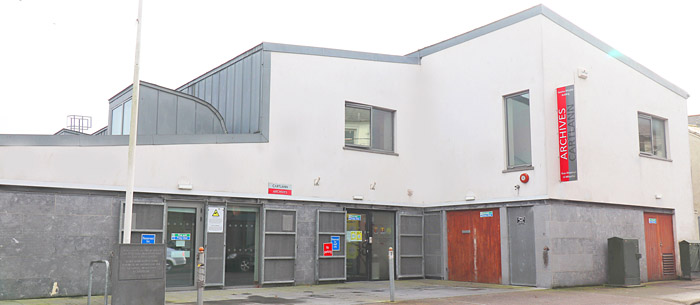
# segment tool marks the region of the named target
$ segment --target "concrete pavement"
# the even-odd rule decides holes
[[[692,304],[700,301],[700,281],[672,281],[648,283],[643,287],[635,288],[615,288],[598,286],[557,289],[543,289],[524,287],[432,280],[404,280],[396,282],[396,299],[399,304]],[[209,290],[205,291],[205,304],[211,305],[220,304],[328,304],[332,305],[384,303],[389,302],[388,280],[378,282],[355,282],[336,284],[259,288],[238,288]],[[0,301],[0,305],[18,304],[33,305],[43,304],[50,305],[75,305],[88,303],[85,297]],[[196,291],[175,291],[166,293],[167,304],[196,304]],[[103,297],[93,297],[92,304],[103,304]]]

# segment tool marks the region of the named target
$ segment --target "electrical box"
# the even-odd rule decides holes
[[[692,280],[692,273],[700,272],[700,241],[696,240],[684,240],[679,243],[681,266],[682,275],[683,279]]]
[[[639,262],[641,256],[637,239],[625,239],[617,237],[608,238],[608,285],[629,287],[634,286],[639,286],[641,282],[640,277],[640,269]]]

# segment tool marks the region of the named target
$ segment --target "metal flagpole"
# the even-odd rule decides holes
[[[123,228],[124,230],[123,243],[127,244],[131,243],[132,214],[133,208],[133,197],[135,173],[135,148],[137,140],[137,133],[138,113],[140,81],[139,76],[141,31],[142,17],[142,0],[139,0],[138,9],[136,47],[135,52],[134,73],[132,89],[132,102],[129,139],[128,156],[128,172],[126,194],[126,202]]]

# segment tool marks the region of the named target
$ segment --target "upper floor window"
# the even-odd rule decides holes
[[[378,150],[382,151],[393,152],[394,148],[393,136],[394,130],[394,115],[395,111],[354,103],[346,102],[345,109],[345,146],[349,147],[362,148],[370,150]]]
[[[529,97],[529,91],[504,96],[504,101],[506,129],[507,163],[508,168],[526,167],[532,165],[531,150],[530,116]]]
[[[131,108],[132,101],[130,100],[122,104],[112,110],[111,133],[113,135],[128,135],[130,132]]]
[[[667,120],[649,115],[640,113],[638,113],[639,144],[640,154],[645,155],[651,155],[662,158],[667,158],[666,133],[665,128]]]

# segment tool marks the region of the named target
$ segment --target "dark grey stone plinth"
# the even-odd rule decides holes
[[[164,244],[117,244],[115,247],[115,254],[113,272],[112,304],[117,305],[125,304],[160,305],[165,304],[165,265],[166,249]]]

